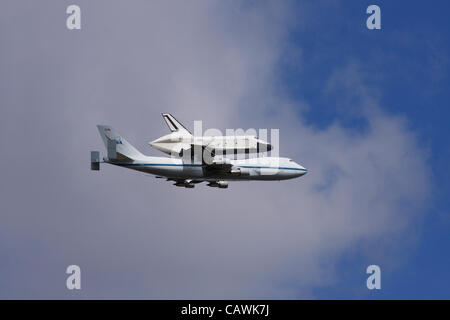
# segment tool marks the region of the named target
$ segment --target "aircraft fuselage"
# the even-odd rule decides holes
[[[290,159],[286,158],[267,157],[238,160],[229,160],[232,164],[233,172],[224,172],[206,167],[200,163],[186,162],[181,159],[161,157],[145,157],[147,158],[131,161],[133,162],[116,162],[105,160],[105,162],[127,168],[163,177],[174,179],[185,179],[211,181],[222,180],[284,180],[299,177],[307,173],[306,169]]]

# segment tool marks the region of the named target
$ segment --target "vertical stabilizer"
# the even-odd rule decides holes
[[[97,125],[97,127],[107,150],[108,154],[108,159],[121,161],[122,160],[132,160],[143,157],[145,156],[141,153],[126,140],[117,132],[113,128],[109,126],[103,125]]]
[[[185,133],[189,135],[193,135],[187,129],[170,114],[168,113],[163,113],[162,115],[171,132],[176,132]]]

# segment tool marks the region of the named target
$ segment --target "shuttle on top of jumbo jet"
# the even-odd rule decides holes
[[[306,169],[289,158],[277,157],[262,157],[246,159],[231,159],[220,154],[252,153],[268,151],[272,149],[271,145],[252,136],[229,136],[207,137],[195,137],[170,114],[162,114],[172,133],[149,143],[150,145],[163,152],[171,154],[171,157],[152,157],[144,155],[134,147],[110,126],[98,125],[98,130],[107,150],[107,156],[100,160],[100,153],[96,151],[91,151],[91,170],[100,170],[100,163],[106,163],[155,175],[159,178],[165,178],[169,181],[174,181],[174,185],[181,187],[192,188],[198,183],[207,182],[209,187],[228,188],[228,181],[251,180],[285,180],[302,176],[308,173]]]
[[[162,115],[169,128],[171,133],[163,136],[149,143],[153,147],[163,152],[171,155],[178,154],[182,157],[183,152],[190,149],[194,146],[206,147],[221,154],[244,154],[266,152],[271,150],[272,146],[268,143],[259,139],[254,136],[194,136],[180,123],[170,114],[164,112]]]

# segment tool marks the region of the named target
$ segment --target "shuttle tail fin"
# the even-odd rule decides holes
[[[178,132],[185,133],[189,135],[193,135],[187,129],[170,114],[168,113],[163,113],[162,115],[171,132]]]

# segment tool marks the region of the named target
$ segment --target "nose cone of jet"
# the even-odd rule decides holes
[[[297,163],[295,163],[296,165],[296,177],[299,177],[304,175],[309,171],[304,167],[302,166]]]
[[[304,167],[300,165],[299,164],[300,169],[299,167],[301,173],[300,176],[302,176],[306,174],[307,174],[308,170]]]

